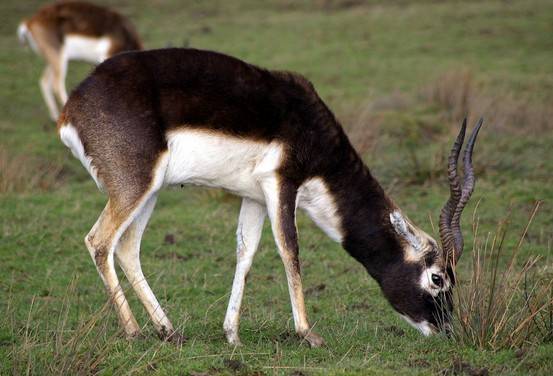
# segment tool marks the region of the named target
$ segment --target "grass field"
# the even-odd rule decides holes
[[[18,45],[15,31],[19,20],[36,10],[41,1],[3,1],[0,5],[0,292],[0,374],[119,374],[123,373],[285,375],[349,374],[553,374],[553,340],[546,338],[516,347],[470,346],[439,335],[424,339],[395,314],[365,270],[302,215],[298,218],[303,276],[310,319],[328,344],[321,349],[310,349],[293,335],[293,324],[283,269],[266,222],[262,243],[247,284],[241,324],[242,348],[229,347],[223,337],[222,324],[234,271],[234,235],[240,200],[222,192],[196,188],[168,189],[162,193],[142,244],[142,264],[152,287],[173,321],[190,339],[182,348],[158,341],[142,307],[130,290],[127,294],[139,322],[144,324],[145,338],[128,343],[121,335],[115,315],[107,305],[105,291],[82,241],[106,202],[82,167],[58,139],[39,92],[38,83],[43,64],[37,56]],[[375,176],[414,222],[433,235],[429,217],[435,222],[449,192],[445,179],[445,155],[463,116],[468,112],[472,122],[482,115],[486,121],[473,158],[478,178],[476,191],[463,219],[467,252],[460,264],[461,283],[470,274],[472,243],[484,244],[499,223],[508,223],[505,247],[515,247],[536,201],[544,200],[526,236],[516,263],[521,266],[529,256],[541,257],[531,273],[551,279],[553,272],[553,152],[553,4],[549,1],[498,1],[474,2],[318,0],[226,1],[120,1],[116,7],[134,20],[148,47],[185,46],[218,50],[268,68],[294,70],[307,76],[347,129]],[[73,87],[91,68],[85,64],[70,65],[70,82]],[[477,239],[471,230],[473,221],[478,221]],[[173,234],[175,242],[164,240]]]

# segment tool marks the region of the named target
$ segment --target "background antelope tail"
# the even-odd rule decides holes
[[[21,44],[24,45],[28,44],[36,53],[38,53],[38,49],[36,44],[30,31],[27,26],[26,20],[23,20],[19,25],[17,31],[18,38]]]

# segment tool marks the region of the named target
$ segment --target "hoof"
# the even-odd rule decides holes
[[[303,336],[303,339],[308,343],[311,348],[317,348],[323,346],[325,343],[324,339],[319,335],[316,333],[312,332],[308,332],[307,334]]]
[[[166,337],[165,337],[164,341],[172,343],[176,345],[182,345],[187,341],[187,337],[184,336],[184,335],[179,332],[175,331],[174,330],[171,334]]]
[[[158,334],[161,340],[166,342],[175,344],[176,345],[183,345],[187,340],[187,339],[184,335],[177,331],[172,331],[169,333],[165,331],[161,331],[163,332]]]
[[[237,347],[241,347],[242,345],[240,338],[237,336],[230,338],[227,337],[227,340],[230,345]]]
[[[143,339],[144,337],[141,331],[132,331],[134,332],[129,332],[125,333],[125,338],[130,341],[135,340]]]
[[[225,330],[225,334],[228,344],[238,347],[243,345],[242,344],[238,335],[234,330]]]

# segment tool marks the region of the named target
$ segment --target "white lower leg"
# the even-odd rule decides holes
[[[119,262],[137,295],[148,313],[155,327],[158,332],[171,333],[174,329],[172,324],[166,315],[150,287],[145,278],[138,262],[121,262],[122,258],[118,257]],[[132,266],[129,264],[135,264]]]
[[[156,197],[152,197],[148,201],[140,213],[122,236],[116,251],[116,256],[121,267],[136,293],[149,315],[156,329],[160,333],[165,333],[170,334],[174,329],[172,324],[166,315],[146,280],[141,268],[140,259],[140,244],[143,233],[155,205]]]
[[[237,231],[237,262],[230,299],[226,313],[224,323],[224,328],[225,334],[229,343],[236,345],[240,345],[239,332],[239,327],[240,311],[245,285],[247,275],[251,267],[255,253],[256,253],[262,232],[263,224],[266,214],[266,209],[261,204],[245,198],[242,203]]]
[[[136,320],[125,297],[117,276],[114,265],[114,260],[113,256],[114,252],[113,247],[110,247],[108,253],[103,259],[102,264],[97,263],[99,259],[96,255],[99,249],[93,245],[90,240],[91,239],[88,235],[85,239],[85,243],[94,260],[101,278],[115,307],[122,325],[128,337],[134,337],[140,333],[140,329]]]

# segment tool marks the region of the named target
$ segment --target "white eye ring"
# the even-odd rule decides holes
[[[448,290],[450,285],[447,275],[443,273],[442,269],[439,266],[435,265],[424,270],[421,275],[419,283],[421,288],[429,293],[433,296],[436,297],[440,292]]]

